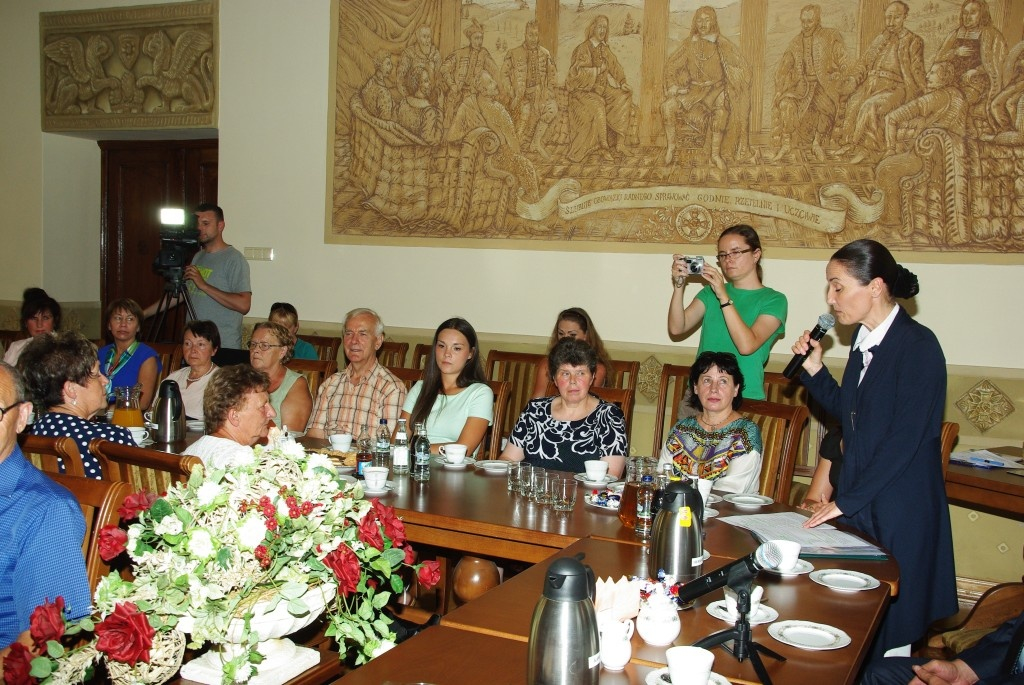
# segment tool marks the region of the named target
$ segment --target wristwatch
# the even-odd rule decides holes
[[[720,302],[720,307],[723,309],[729,306],[733,306],[733,301],[734,300],[730,299],[725,302]]]

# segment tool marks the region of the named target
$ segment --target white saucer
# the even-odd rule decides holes
[[[188,430],[201,432],[205,430],[205,422],[202,420],[186,420],[186,426]],[[303,434],[292,431],[288,433],[294,437],[298,437]]]
[[[744,507],[755,508],[775,503],[773,499],[769,497],[754,493],[732,493],[724,496],[724,500],[738,507]]]
[[[577,473],[572,477],[587,487],[605,487],[617,481],[617,479],[610,475],[606,475],[603,480],[598,480],[596,481],[588,479],[585,473]]]
[[[870,575],[854,571],[835,569],[821,569],[810,574],[810,579],[819,584],[834,590],[845,592],[854,592],[873,589],[879,587],[879,581]]]
[[[711,508],[705,508],[703,511],[703,516],[704,520],[706,520],[717,517],[719,515],[719,511]]]
[[[155,442],[152,438],[148,437],[136,443],[137,447],[146,447],[153,444]]]
[[[814,566],[810,562],[803,559],[799,559],[793,569],[784,572],[777,569],[768,568],[762,569],[767,573],[773,574],[784,577],[793,577],[808,573],[814,570]]]
[[[654,671],[648,674],[645,680],[645,685],[671,685],[668,668],[666,667]],[[708,685],[730,685],[729,681],[719,674],[712,672],[708,681]]]
[[[723,500],[722,496],[714,493],[709,493],[708,498],[707,496],[706,504],[714,504],[722,502]]]
[[[775,639],[785,644],[802,649],[813,651],[832,650],[848,646],[851,642],[850,638],[844,631],[828,625],[798,620],[788,620],[774,623],[768,627],[769,634]]]
[[[339,478],[347,483],[353,484],[359,481],[357,478],[351,475],[345,474],[339,474]]]
[[[501,475],[507,474],[510,462],[497,460],[478,460],[476,463],[476,468],[488,474]]]
[[[446,469],[453,470],[463,470],[475,464],[476,460],[467,456],[463,462],[457,463],[452,463],[445,458],[440,456],[434,458],[434,463],[441,466]]]
[[[760,604],[756,612],[748,618],[750,626],[758,625],[775,621],[779,616],[778,611],[764,604]],[[706,606],[706,610],[711,616],[734,625],[735,619],[730,616],[727,610],[725,600],[718,600]]]
[[[371,496],[381,496],[387,494],[394,489],[394,481],[387,481],[383,490],[372,490],[367,487],[364,481],[363,488],[364,495]]]

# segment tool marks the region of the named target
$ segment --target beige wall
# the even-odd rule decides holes
[[[391,325],[429,330],[449,315],[461,314],[490,335],[548,336],[556,311],[575,304],[589,309],[605,338],[622,350],[638,345],[669,345],[663,320],[669,292],[667,255],[655,254],[379,247],[323,244],[326,198],[330,40],[329,0],[220,0],[220,202],[226,208],[229,243],[275,248],[275,262],[252,262],[253,315],[263,313],[275,299],[295,302],[306,321],[337,322],[345,310],[358,305],[376,307]],[[0,301],[18,300],[25,285],[41,284],[62,301],[96,303],[99,299],[99,151],[94,141],[39,132],[38,13],[139,3],[113,0],[0,1],[0,91],[5,97],[0,113],[0,241]],[[990,373],[1020,379],[1024,368],[1024,320],[1014,302],[1024,285],[1024,265],[915,263],[916,255],[902,255],[903,261],[920,276],[922,287],[915,316],[937,333],[950,363],[962,373]],[[781,253],[767,248],[766,282],[787,294],[790,304],[788,341],[826,309],[823,300],[825,254]],[[961,572],[1009,580],[1020,575],[1020,524],[986,518],[972,522],[963,517],[957,528],[971,538],[971,554],[962,554]],[[776,344],[775,366],[787,358],[788,342]],[[843,344],[829,351],[838,361],[849,353]],[[1024,411],[1024,396],[1013,397],[1019,411]],[[691,357],[696,338],[683,343]],[[1001,542],[1011,547],[1009,552],[996,552]]]

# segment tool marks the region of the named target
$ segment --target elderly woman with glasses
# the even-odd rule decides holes
[[[271,405],[278,417],[277,421],[280,426],[288,426],[300,431],[304,429],[312,410],[312,398],[307,380],[304,375],[283,366],[291,359],[295,338],[288,330],[281,325],[269,322],[260,322],[255,325],[252,336],[248,344],[250,352],[250,363],[252,367],[267,374],[270,382],[268,389]]]
[[[765,399],[763,385],[764,368],[774,342],[783,335],[788,305],[786,297],[781,293],[763,285],[761,264],[762,252],[759,236],[751,226],[739,224],[726,229],[719,238],[717,258],[720,270],[705,262],[700,272],[695,272],[685,255],[673,255],[672,270],[673,288],[668,311],[668,330],[673,339],[682,339],[702,325],[697,355],[708,350],[729,352],[735,355],[746,382],[742,397],[749,399]],[[704,288],[684,307],[683,290],[688,279],[704,283]]]
[[[107,395],[108,403],[114,403],[113,387],[138,386],[140,390],[139,407],[150,407],[155,397],[157,381],[162,367],[157,351],[138,340],[143,315],[141,306],[131,298],[113,300],[107,307],[107,327],[114,342],[99,349],[98,356],[103,373],[108,379]]]
[[[96,437],[127,445],[136,445],[129,430],[119,426],[91,421],[92,417],[107,410],[107,378],[101,371],[95,346],[78,332],[67,331],[37,336],[28,344],[20,357],[18,367],[23,375],[27,391],[38,411],[45,410],[33,426],[33,434],[48,437],[70,437],[75,440],[81,454],[86,477],[101,479],[102,474],[98,461],[89,451],[89,442]]]

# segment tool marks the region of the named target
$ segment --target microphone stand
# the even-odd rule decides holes
[[[749,657],[756,674],[763,685],[772,685],[772,681],[760,657],[761,653],[783,662],[787,659],[771,649],[753,641],[748,615],[751,607],[750,596],[752,581],[756,575],[745,568],[740,568],[735,573],[731,571],[727,581],[727,586],[736,592],[738,617],[733,627],[712,634],[696,642],[693,646],[708,649],[720,645],[727,651],[733,654],[740,663]],[[730,641],[734,642],[731,649],[724,644]]]

